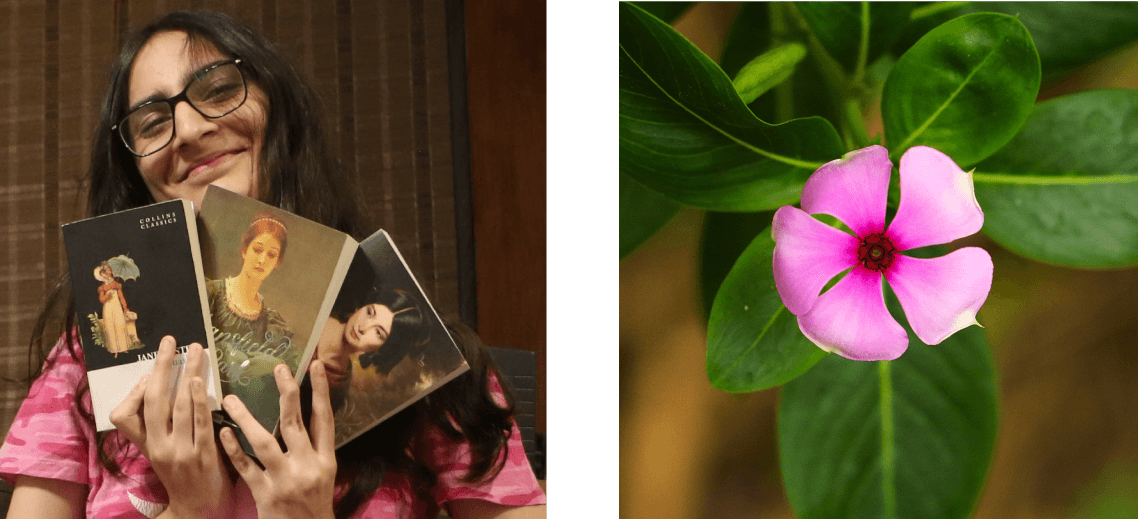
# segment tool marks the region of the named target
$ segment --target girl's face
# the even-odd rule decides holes
[[[174,111],[174,138],[168,145],[152,155],[134,160],[152,196],[159,202],[179,198],[191,200],[199,209],[207,186],[213,184],[242,195],[256,197],[258,193],[259,154],[263,138],[267,111],[267,100],[262,90],[247,79],[248,97],[240,107],[231,113],[216,119],[205,118],[188,103],[179,102]],[[228,58],[209,46],[198,56],[191,56],[186,34],[182,32],[163,32],[153,36],[135,57],[129,80],[128,106],[135,107],[147,99],[164,99],[182,92],[194,73]]]
[[[262,233],[253,239],[242,252],[243,265],[241,274],[261,282],[274,270],[277,265],[281,249],[279,241],[270,233]]]
[[[394,315],[388,306],[377,304],[371,304],[359,309],[348,318],[344,333],[344,345],[351,347],[349,350],[360,353],[376,350],[385,343],[390,334]]]

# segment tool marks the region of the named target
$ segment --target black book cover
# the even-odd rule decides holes
[[[220,386],[202,275],[197,233],[191,202],[179,199],[84,220],[62,226],[78,320],[78,329],[86,360],[97,431],[113,430],[109,414],[146,373],[151,373],[161,338],[169,334],[177,340],[178,350],[174,365],[183,368],[188,344],[201,343],[210,359],[205,379],[211,410],[219,409]],[[181,374],[180,369],[170,382],[171,391],[175,388]]]

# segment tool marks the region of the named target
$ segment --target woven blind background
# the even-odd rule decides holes
[[[169,11],[202,8],[223,11],[275,41],[320,91],[339,156],[358,173],[375,222],[390,232],[439,312],[458,314],[458,296],[445,12],[442,0],[347,0],[325,1],[260,0],[136,1],[79,0],[64,2],[29,0],[0,0],[0,299],[0,377],[25,377],[27,369],[27,343],[47,289],[66,267],[58,226],[79,219],[85,212],[77,189],[88,164],[89,141],[110,63],[124,35]],[[0,388],[0,433],[5,432],[27,391],[24,385],[2,384]]]

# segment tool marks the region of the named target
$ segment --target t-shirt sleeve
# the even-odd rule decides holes
[[[428,428],[423,438],[428,448],[424,462],[438,472],[438,479],[435,491],[435,500],[440,506],[448,501],[458,499],[479,499],[502,505],[521,506],[546,504],[546,497],[539,485],[525,452],[519,427],[511,417],[511,434],[507,442],[506,459],[501,471],[494,478],[478,482],[468,482],[464,480],[472,459],[469,442],[452,440],[436,427]],[[501,389],[496,378],[492,376],[489,385],[492,394],[500,403],[504,400]]]
[[[28,395],[21,406],[0,449],[0,478],[14,484],[16,477],[22,475],[88,484],[91,440],[95,437],[94,426],[83,419],[76,406],[75,394],[85,374],[84,366],[60,341],[49,355],[45,371],[33,382]],[[86,408],[90,410],[90,398],[88,394],[83,398]]]

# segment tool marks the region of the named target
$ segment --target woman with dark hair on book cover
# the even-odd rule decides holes
[[[381,377],[387,376],[396,365],[406,358],[418,356],[417,363],[422,366],[422,348],[430,338],[430,332],[424,321],[424,313],[418,301],[408,292],[401,290],[387,290],[373,286],[369,291],[346,306],[338,301],[326,323],[317,346],[316,357],[324,363],[330,389],[333,410],[339,410],[347,399],[356,365]]]

